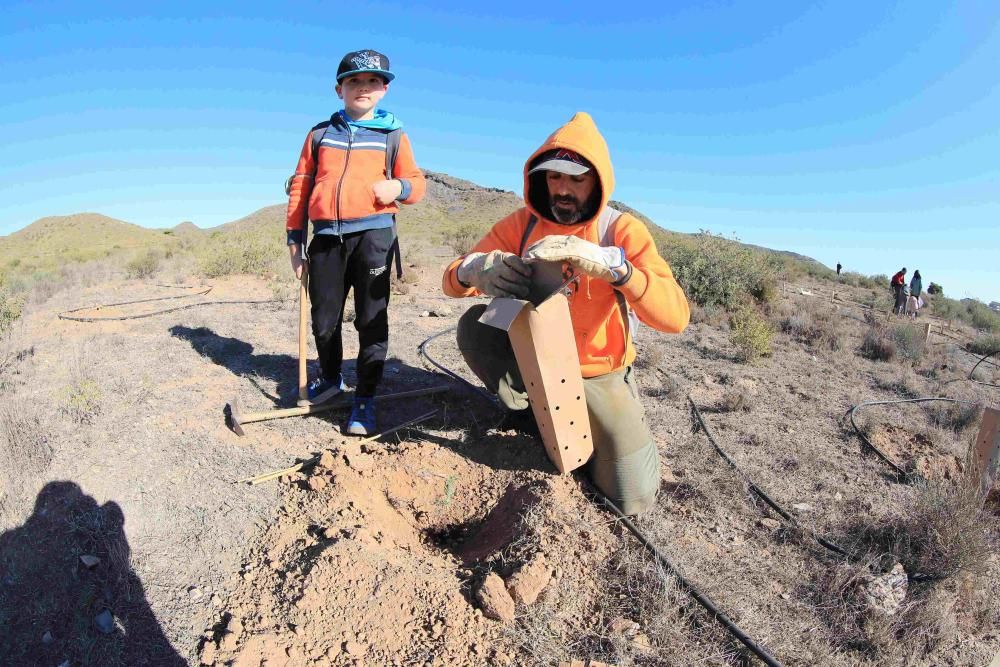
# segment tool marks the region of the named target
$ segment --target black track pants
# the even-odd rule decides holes
[[[354,288],[355,317],[354,325],[359,335],[360,348],[357,363],[357,396],[373,396],[382,376],[388,345],[388,321],[387,312],[390,290],[390,265],[395,237],[392,227],[346,234],[342,238],[335,235],[315,235],[309,245],[309,293],[311,304],[312,327],[323,375],[333,381],[340,372],[343,358],[342,321],[345,302],[350,288]]]

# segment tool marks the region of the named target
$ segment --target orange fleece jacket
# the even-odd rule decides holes
[[[600,245],[597,218],[614,190],[614,174],[606,143],[588,114],[580,112],[548,138],[524,164],[524,198],[526,206],[497,222],[485,237],[477,243],[471,252],[488,252],[495,250],[518,253],[523,235],[530,217],[534,215],[538,220],[524,247],[548,235],[572,235]],[[660,331],[679,334],[687,325],[690,317],[688,302],[666,261],[659,255],[651,236],[643,223],[626,212],[615,223],[613,244],[623,248],[626,258],[633,266],[632,277],[623,285],[615,289],[606,281],[582,275],[578,289],[571,294],[569,305],[581,370],[584,377],[599,376],[633,364],[636,352],[613,291],[619,290],[642,322]],[[592,218],[573,225],[563,225],[554,221],[549,208],[547,191],[531,192],[532,181],[538,190],[545,189],[543,179],[529,178],[528,171],[541,153],[556,148],[566,148],[577,152],[595,166],[602,191],[600,205]],[[457,270],[465,256],[450,262],[443,275],[443,291],[450,297],[464,297],[480,294],[475,288],[467,288],[458,281]]]

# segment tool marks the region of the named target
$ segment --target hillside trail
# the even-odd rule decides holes
[[[471,303],[440,296],[441,253],[416,259],[407,282],[396,286],[390,309],[391,340],[382,393],[452,384],[450,393],[380,406],[379,423],[383,430],[437,408],[434,419],[368,444],[339,433],[346,411],[250,424],[241,439],[225,427],[222,408],[236,396],[247,411],[293,406],[297,387],[295,285],[242,276],[213,280],[212,299],[285,299],[261,306],[208,306],[140,320],[88,323],[59,321],[55,314],[79,306],[170,294],[152,283],[116,281],[58,293],[28,316],[18,336],[30,350],[13,370],[11,398],[44,438],[52,455],[26,463],[2,510],[3,530],[14,530],[29,518],[36,495],[50,482],[71,481],[97,505],[119,507],[131,568],[166,639],[191,665],[553,665],[560,660],[592,658],[620,664],[734,664],[741,659],[733,642],[704,620],[611,518],[588,499],[589,487],[581,475],[559,476],[533,438],[506,427],[499,414],[481,398],[426,368],[416,352],[420,341],[451,326]],[[738,478],[721,466],[693,425],[684,397],[693,395],[739,463],[785,505],[800,504],[811,526],[830,531],[852,516],[880,516],[903,504],[913,491],[890,480],[838,421],[848,405],[930,380],[857,357],[862,329],[847,317],[842,351],[812,350],[787,337],[776,339],[774,361],[757,367],[734,363],[725,326],[699,321],[678,337],[641,331],[639,379],[650,425],[664,461],[660,500],[640,523],[691,579],[789,664],[898,664],[853,653],[837,643],[837,630],[811,598],[823,559],[766,521]],[[953,632],[921,664],[973,664],[997,649],[996,625],[966,599],[949,608]],[[39,631],[4,639],[45,664],[81,660],[80,638],[102,642],[90,627],[48,627],[53,617],[42,605],[28,611]],[[872,419],[880,438],[920,444],[897,452],[940,452],[950,475],[964,445],[960,437],[904,421],[899,410]],[[543,590],[536,600],[511,602],[514,620],[489,619],[477,591],[492,573],[508,582],[519,575]],[[259,486],[237,482],[325,452],[318,466]],[[433,343],[434,358],[471,380],[450,336]],[[357,355],[357,336],[345,322],[345,360]],[[55,561],[83,554],[45,554]],[[353,383],[353,363],[345,363],[345,376]],[[994,595],[996,582],[980,593]]]

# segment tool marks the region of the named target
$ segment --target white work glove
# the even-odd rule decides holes
[[[521,298],[527,297],[530,289],[532,269],[516,254],[497,250],[486,253],[474,253],[467,256],[457,269],[457,278],[461,283],[475,287],[480,291],[491,296]]]
[[[614,284],[620,284],[631,275],[622,248],[615,246],[604,247],[574,236],[555,235],[543,238],[529,246],[525,254],[525,259],[533,260],[558,261],[569,263],[583,273],[592,277],[602,279]]]

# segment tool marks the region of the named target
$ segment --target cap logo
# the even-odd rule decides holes
[[[559,149],[555,155],[550,159],[564,159],[572,161],[583,165],[583,161],[580,156],[576,153],[572,151],[565,149]]]
[[[357,53],[351,61],[356,69],[383,69],[380,56],[376,53],[371,51],[363,51]]]

